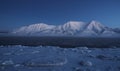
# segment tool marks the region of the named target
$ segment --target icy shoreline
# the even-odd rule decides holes
[[[120,48],[89,48],[85,47],[69,48],[64,48],[49,46],[44,46],[32,47],[17,45],[15,46],[0,46],[0,71],[120,71]]]

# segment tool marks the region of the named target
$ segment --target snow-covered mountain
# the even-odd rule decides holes
[[[24,26],[18,29],[13,31],[12,33],[14,34],[21,35],[27,35],[36,36],[34,35],[40,36],[44,36],[42,35],[47,36],[72,36],[70,35],[77,36],[114,36],[112,35],[117,36],[115,35],[119,36],[119,33],[116,32],[112,29],[103,25],[99,22],[95,21],[92,21],[88,23],[82,22],[72,21],[70,21],[66,23],[65,24],[56,26],[54,25],[48,25],[43,23],[28,25],[29,26]]]
[[[115,31],[113,32],[120,33],[120,28],[114,28],[113,30]]]

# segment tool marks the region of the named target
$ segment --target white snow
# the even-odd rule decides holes
[[[12,60],[7,60],[3,62],[2,65],[13,65],[14,64]]]
[[[39,32],[40,34],[40,32],[49,30],[55,27],[54,25],[49,25],[42,23],[38,23],[40,24],[33,24],[28,26],[22,27],[16,31],[16,30],[12,32],[15,33],[19,33],[17,34],[22,33],[27,34],[31,33],[32,34]]]
[[[91,21],[88,25],[86,30],[95,32],[96,33],[102,33],[102,31],[107,30],[105,26],[100,23],[95,21]]]
[[[86,25],[87,24],[83,22],[71,21],[69,22],[67,22],[67,23],[63,25],[63,28],[67,30],[79,31],[84,29]]]
[[[84,47],[68,48],[64,48],[49,46],[43,46],[33,47],[23,46],[17,45],[19,46],[0,46],[0,71],[120,71],[120,48],[92,48]],[[6,53],[12,53],[9,55],[3,55]]]

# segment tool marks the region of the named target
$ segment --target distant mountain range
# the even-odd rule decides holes
[[[70,21],[66,23],[65,24],[56,26],[54,25],[48,25],[43,23],[28,25],[29,26],[24,26],[20,28],[19,28],[16,30],[12,31],[12,34],[18,35],[31,36],[94,36],[92,37],[97,36],[120,36],[120,29],[116,28],[118,29],[110,28],[108,27],[103,25],[99,22],[95,21],[92,21],[88,23],[75,21]]]

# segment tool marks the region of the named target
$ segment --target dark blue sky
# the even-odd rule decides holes
[[[31,24],[43,22],[44,23],[51,24],[55,24],[57,25],[66,23],[68,21],[81,21],[90,22],[91,20],[95,20],[100,22],[107,26],[112,27],[120,27],[120,0],[0,0],[0,30],[5,30],[17,28],[22,26]]]

